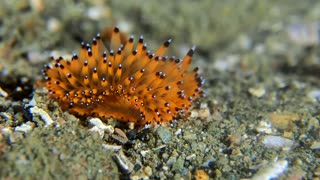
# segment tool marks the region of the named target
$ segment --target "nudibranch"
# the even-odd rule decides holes
[[[165,53],[171,42],[171,38],[164,42],[153,54],[149,51],[142,35],[136,44],[134,41],[134,36],[130,36],[125,42],[121,40],[122,34],[116,26],[112,32],[108,49],[104,45],[101,37],[98,33],[93,39],[91,45],[82,42],[79,54],[73,54],[71,60],[66,60],[61,57],[55,59],[51,57],[52,63],[45,66],[43,72],[46,83],[46,87],[51,98],[57,101],[62,109],[79,116],[95,116],[103,118],[108,118],[112,117],[121,121],[133,122],[141,125],[156,122],[158,123],[170,121],[179,116],[189,115],[191,106],[196,100],[204,95],[202,87],[205,81],[198,73],[199,67],[189,70],[189,66],[196,47],[191,48],[182,59],[164,56]]]

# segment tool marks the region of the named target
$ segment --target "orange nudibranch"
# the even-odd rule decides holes
[[[67,110],[71,113],[82,116],[95,116],[105,118],[111,117],[123,121],[133,122],[137,124],[143,124],[156,122],[159,123],[173,120],[176,116],[188,114],[192,105],[196,100],[204,95],[202,87],[205,81],[198,73],[198,67],[192,70],[188,70],[196,47],[190,49],[184,58],[180,59],[164,56],[167,49],[171,43],[171,38],[165,42],[153,53],[147,50],[147,46],[142,35],[136,44],[134,41],[134,36],[130,36],[127,40],[123,40],[123,36],[118,27],[114,27],[112,32],[108,49],[105,47],[99,34],[94,37],[91,44],[81,43],[81,48],[79,54],[74,54],[70,60],[66,60],[61,57],[55,59],[52,56],[52,63],[45,66],[43,73],[49,95],[58,102],[62,109]]]

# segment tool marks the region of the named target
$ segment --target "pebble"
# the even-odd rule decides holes
[[[149,155],[150,151],[151,150],[143,150],[141,151],[140,152],[140,153],[142,157],[146,157],[148,153]]]
[[[176,136],[177,136],[181,134],[182,133],[182,129],[180,128],[174,133],[175,135]]]
[[[274,129],[273,131],[272,127],[271,123],[267,122],[269,121],[260,121],[258,127],[257,126],[256,131],[261,132],[259,133],[264,133],[269,134],[273,133]]]
[[[161,127],[157,129],[157,133],[163,143],[167,144],[168,143],[171,141],[171,134],[170,132],[167,128]]]
[[[114,131],[114,133],[110,136],[119,142],[123,144],[126,144],[129,140],[126,134],[121,129],[117,128],[115,128]]]
[[[285,148],[289,148],[289,149],[293,146],[294,142],[294,141],[291,140],[280,136],[269,135],[265,135],[267,136],[264,136],[262,142],[266,147],[271,148],[280,148],[278,147]]]
[[[271,113],[267,115],[267,119],[272,123],[273,127],[284,130],[291,129],[292,126],[293,128],[293,122],[296,121],[300,120],[300,118],[297,114],[283,113]]]
[[[307,96],[315,102],[317,102],[320,98],[320,90],[319,89],[315,89],[315,90],[310,91]]]
[[[95,126],[91,128],[90,127],[89,132],[94,133],[98,133],[100,138],[102,139],[104,136],[104,130],[99,128],[96,126]]]
[[[98,128],[109,134],[110,134],[114,133],[114,129],[113,126],[109,125],[105,125],[99,118],[91,118],[89,121],[90,124],[97,127]]]
[[[8,97],[8,93],[5,91],[0,87],[0,95],[3,97]]]
[[[315,175],[319,177],[320,175],[320,165],[314,172]]]
[[[176,172],[181,172],[183,170],[184,166],[184,158],[180,157],[175,161],[177,162],[174,162],[172,166],[172,170]]]
[[[1,134],[8,135],[12,134],[12,129],[8,127],[0,129],[1,130]]]
[[[205,171],[200,169],[201,170],[196,170],[194,174],[195,179],[198,180],[209,180],[209,176]]]
[[[161,145],[152,149],[153,151],[158,152],[166,147],[166,145]]]
[[[144,169],[144,172],[146,176],[151,176],[152,174],[152,168],[150,166],[146,166]]]
[[[62,29],[62,25],[61,21],[55,18],[51,18],[49,19],[48,19],[47,23],[47,27],[48,31],[56,33],[60,32]]]
[[[188,156],[185,158],[185,159],[189,161],[192,160],[196,158],[196,154],[192,154]]]
[[[41,108],[40,108],[36,106],[35,106],[31,108],[30,109],[30,113],[34,115],[32,116],[40,116],[40,117],[45,123],[45,127],[46,127],[54,123],[54,122],[47,112]]]
[[[256,87],[252,88],[249,88],[248,91],[250,94],[254,96],[259,98],[265,95],[266,93],[266,91],[264,87]]]
[[[260,169],[259,170],[252,178],[252,180],[270,180],[279,177],[279,175],[280,175],[285,172],[288,166],[288,161],[284,160],[279,160],[281,161],[277,161],[265,166]]]
[[[87,13],[87,15],[90,19],[95,20],[101,20],[99,19],[110,17],[110,14],[111,12],[109,8],[102,6],[96,6],[88,8]]]
[[[45,9],[45,4],[44,0],[29,0],[30,5],[33,10],[39,13],[44,11]]]
[[[134,166],[124,154],[122,151],[119,151],[118,154],[114,155],[114,156],[116,160],[116,161],[123,172],[127,174],[131,173],[133,170]]]
[[[320,149],[320,142],[318,141],[314,141],[311,146],[310,148],[314,150],[316,150]]]
[[[11,121],[13,119],[11,114],[7,112],[1,112],[0,115],[2,117],[7,121]]]
[[[18,132],[27,133],[31,131],[33,129],[32,126],[31,126],[27,124],[24,123],[22,124],[21,125],[14,128],[14,132]]]
[[[175,163],[178,156],[178,153],[174,150],[168,160],[166,164],[170,166],[171,165]]]
[[[122,146],[117,145],[103,144],[102,145],[105,150],[108,150],[117,151],[121,150]]]

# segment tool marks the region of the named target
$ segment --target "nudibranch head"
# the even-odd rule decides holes
[[[204,94],[202,88],[205,79],[198,75],[198,68],[189,71],[189,68],[195,47],[191,48],[183,59],[177,59],[174,57],[167,58],[164,54],[171,43],[171,39],[167,40],[153,53],[147,50],[147,46],[142,35],[135,46],[133,35],[125,42],[121,40],[121,34],[117,26],[113,30],[110,41],[109,48],[104,47],[100,33],[95,36],[90,44],[81,43],[80,55],[74,54],[70,60],[66,60],[61,57],[55,59],[52,56],[52,63],[45,66],[44,73],[46,83],[46,87],[51,97],[56,100],[63,109],[75,114],[82,116],[95,116],[105,118],[112,117],[119,120],[141,124],[170,121],[178,115],[184,115],[188,113],[193,102]]]

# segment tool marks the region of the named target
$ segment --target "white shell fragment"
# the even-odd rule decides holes
[[[274,132],[274,130],[272,128],[271,122],[270,124],[268,121],[260,121],[258,127],[256,129],[258,132],[263,133],[270,134]]]
[[[0,95],[3,97],[8,97],[8,93],[5,91],[0,87]]]
[[[293,146],[294,142],[294,141],[291,140],[280,136],[266,135],[265,137],[264,135],[262,142],[266,147],[271,148],[280,148],[278,147],[285,148],[289,148],[289,149]]]
[[[122,146],[117,145],[103,144],[102,145],[105,150],[119,151],[122,147]]]
[[[129,140],[126,135],[125,132],[124,132],[120,129],[119,128],[115,128],[114,131],[113,135],[112,133],[111,136],[112,138],[123,144],[126,144]]]
[[[119,153],[115,155],[114,156],[116,161],[120,167],[123,171],[123,172],[128,174],[132,172],[134,167],[134,166],[124,154],[122,151],[119,151]]]
[[[40,117],[45,123],[45,127],[46,127],[52,124],[53,122],[54,124],[54,122],[47,112],[40,108],[36,106],[35,106],[31,108],[30,109],[30,114],[31,112],[33,116],[40,116]]]
[[[99,128],[96,126],[93,127],[89,129],[89,132],[94,133],[100,134],[99,135],[101,139],[104,137],[104,130]]]
[[[32,126],[31,126],[27,124],[21,124],[21,125],[14,128],[14,131],[17,132],[27,133],[31,131],[32,130]]]
[[[5,135],[9,135],[12,134],[12,129],[8,127],[0,129],[0,133]]]
[[[252,178],[252,180],[270,180],[278,177],[283,173],[284,173],[288,166],[288,161],[284,160],[279,160],[281,161],[277,161],[265,166],[260,169],[259,170]]]
[[[99,118],[91,118],[89,121],[89,123],[93,126],[95,126],[100,129],[109,134],[111,134],[115,131],[114,130],[113,126],[109,125],[105,125]]]

